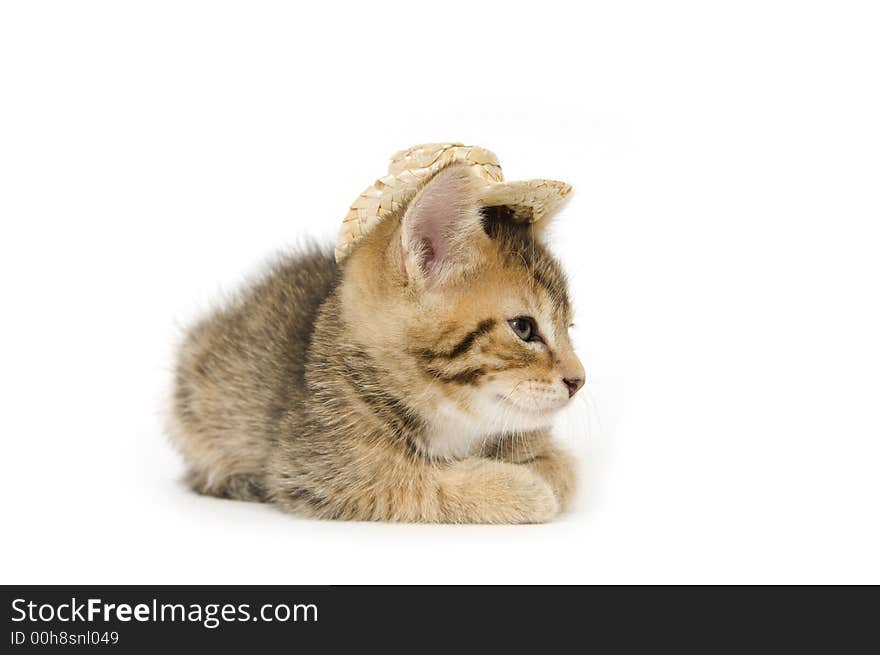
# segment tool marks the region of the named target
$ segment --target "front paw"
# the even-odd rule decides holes
[[[577,468],[576,461],[568,452],[552,443],[548,433],[540,432],[520,438],[506,438],[488,445],[482,456],[490,460],[499,460],[519,465],[528,469],[537,474],[549,484],[556,496],[561,510],[569,504],[577,490]]]
[[[560,449],[554,448],[525,465],[539,475],[550,485],[556,495],[561,510],[566,508],[575,494],[577,486],[577,477],[576,460],[568,453]]]
[[[559,498],[547,481],[539,475],[529,472],[528,476],[517,476],[523,478],[516,481],[513,486],[514,504],[517,508],[521,523],[544,523],[549,521],[557,515],[561,508]],[[526,472],[521,467],[519,472]]]
[[[475,459],[458,464],[451,473],[450,486],[446,488],[448,520],[455,522],[484,523],[543,523],[552,519],[559,511],[559,502],[551,486],[539,475],[525,467],[518,465],[481,459]]]

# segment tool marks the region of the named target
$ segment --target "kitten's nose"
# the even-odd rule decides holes
[[[563,383],[567,386],[570,399],[584,384],[584,377],[577,377],[575,378],[563,378]]]

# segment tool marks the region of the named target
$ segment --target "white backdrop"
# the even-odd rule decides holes
[[[174,2],[5,2],[0,9],[0,238],[2,413],[0,583],[784,582],[880,582],[878,278],[880,151],[877,18],[869,3],[826,2],[648,3],[335,3]],[[191,317],[259,268],[269,255],[307,235],[330,241],[353,197],[384,172],[390,153],[416,143],[449,140],[479,144],[498,152],[508,178],[555,177],[572,182],[576,194],[554,227],[556,249],[570,273],[578,312],[576,342],[588,372],[587,396],[560,420],[560,434],[581,456],[583,485],[575,508],[551,525],[498,527],[321,523],[287,516],[269,507],[197,497],[179,483],[183,465],[167,443],[162,424],[174,343]]]

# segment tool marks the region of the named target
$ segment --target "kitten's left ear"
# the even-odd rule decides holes
[[[417,193],[404,214],[401,225],[401,244],[403,255],[403,263],[408,277],[430,283],[440,283],[473,264],[478,256],[478,242],[487,238],[481,227],[480,207],[477,198],[477,187],[478,181],[467,165],[451,165],[439,172]]]

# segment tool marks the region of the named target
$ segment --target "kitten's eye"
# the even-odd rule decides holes
[[[541,337],[538,335],[534,320],[530,317],[518,317],[508,321],[509,325],[517,336],[524,341],[542,341]]]

